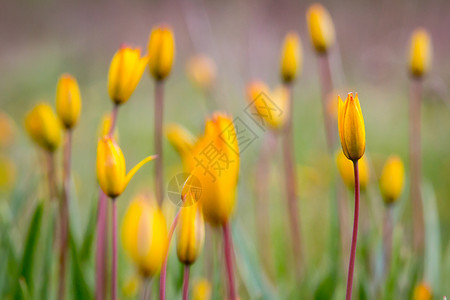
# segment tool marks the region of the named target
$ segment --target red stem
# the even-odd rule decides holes
[[[66,138],[64,150],[63,161],[63,193],[60,205],[60,209],[59,213],[60,217],[60,242],[59,265],[59,276],[58,295],[58,299],[63,300],[65,297],[66,265],[67,257],[67,240],[69,221],[69,216],[68,209],[70,184],[71,162],[71,152],[72,136],[72,132],[70,129],[66,131]]]
[[[413,225],[413,233],[414,249],[419,252],[423,247],[424,231],[424,225],[422,204],[420,183],[421,181],[421,107],[422,82],[422,78],[413,78],[411,89],[410,104],[410,158],[411,178],[410,191],[412,203]]]
[[[160,282],[160,300],[165,300],[165,290],[166,280],[167,268],[169,249],[171,240],[178,221],[179,215],[179,211],[178,211],[173,221],[169,232],[167,246],[164,261],[161,269]]]
[[[163,200],[163,157],[162,138],[163,116],[163,99],[164,87],[162,81],[156,81],[155,89],[154,118],[154,136],[155,152],[158,156],[159,159],[155,161],[155,192],[157,201],[160,206]]]
[[[112,300],[116,300],[117,298],[117,213],[116,200],[112,198],[112,269],[111,290]]]
[[[107,197],[103,192],[101,188],[99,188],[99,201],[98,208],[97,231],[96,254],[96,300],[102,300],[106,299],[106,261],[107,257],[106,253],[107,245],[107,233],[108,229],[107,220],[107,212],[108,208]],[[114,104],[113,109],[111,115],[111,123],[108,134],[112,138],[115,128],[116,124],[119,105]]]
[[[189,265],[185,265],[184,268],[183,289],[183,294],[182,299],[184,300],[188,300],[189,298],[189,275],[190,267]]]
[[[289,116],[288,117],[283,138],[283,151],[287,197],[287,206],[290,224],[291,240],[295,264],[295,271],[298,278],[300,277],[302,256],[303,256],[301,244],[301,237],[300,224],[298,214],[298,210],[296,186],[296,178],[294,148],[293,127],[292,122],[293,108],[293,98],[291,94],[292,92],[290,86],[286,86],[290,90],[289,94],[290,108],[288,112]]]
[[[353,281],[354,267],[356,252],[357,237],[358,231],[359,209],[360,187],[359,183],[359,179],[358,160],[353,161],[354,168],[355,188],[355,199],[354,218],[353,229],[351,249],[349,264],[348,273],[347,285],[346,300],[352,300],[352,289]]]
[[[234,279],[233,266],[233,252],[232,241],[229,223],[227,221],[222,227],[223,231],[224,245],[224,252],[226,268],[228,284],[228,292],[229,300],[237,300],[236,295]]]

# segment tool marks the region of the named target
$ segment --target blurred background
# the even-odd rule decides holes
[[[31,203],[44,196],[47,188],[41,182],[41,158],[23,128],[23,116],[39,100],[50,101],[54,106],[57,78],[66,71],[76,77],[80,86],[83,103],[81,118],[74,134],[73,177],[76,194],[73,212],[79,240],[88,226],[98,191],[95,169],[97,130],[101,117],[113,108],[107,92],[107,75],[111,58],[122,43],[141,47],[145,53],[151,28],[160,23],[168,23],[174,31],[176,43],[176,56],[174,68],[166,85],[165,123],[177,122],[197,134],[203,132],[204,118],[215,109],[223,110],[241,119],[253,128],[258,138],[242,153],[238,203],[234,219],[245,232],[243,236],[249,253],[260,253],[256,240],[254,212],[258,205],[254,200],[254,168],[264,132],[245,115],[245,86],[252,79],[262,79],[272,87],[279,84],[279,63],[282,41],[287,31],[294,30],[300,34],[303,47],[303,70],[294,87],[294,127],[302,230],[308,266],[327,266],[330,240],[331,197],[328,191],[335,159],[327,154],[322,115],[316,57],[308,36],[305,13],[310,1],[205,1],[201,0],[159,1],[85,1],[19,0],[2,2],[0,14],[0,110],[11,116],[15,124],[15,139],[13,145],[2,154],[11,158],[16,168],[14,185],[0,194],[12,209],[7,214],[13,221],[19,246],[31,212]],[[342,1],[321,1],[332,16],[335,26],[337,44],[330,53],[333,82],[341,96],[352,91],[358,92],[366,124],[367,152],[371,168],[370,188],[361,201],[370,201],[381,211],[383,207],[377,183],[384,161],[390,154],[397,154],[404,160],[408,175],[408,105],[410,82],[407,67],[407,49],[411,32],[418,26],[423,26],[431,33],[433,44],[433,63],[431,71],[425,80],[422,113],[423,178],[435,205],[429,215],[435,241],[430,257],[435,259],[435,270],[427,264],[432,286],[442,295],[450,295],[450,214],[450,176],[450,96],[448,88],[450,80],[450,35],[450,1],[366,1],[346,0]],[[120,110],[118,120],[120,143],[130,167],[153,151],[153,100],[154,84],[147,71],[131,99]],[[296,289],[287,269],[288,235],[284,233],[287,225],[281,169],[281,150],[273,159],[270,188],[271,215],[275,275],[267,277],[274,292],[284,299],[283,289]],[[185,70],[188,57],[202,52],[214,59],[217,65],[217,82],[211,98],[206,97],[188,81]],[[153,166],[146,166],[136,176],[119,201],[119,222],[130,199],[139,191],[152,189]],[[396,215],[399,243],[411,241],[411,210],[407,175],[405,189]],[[164,144],[165,184],[181,170],[181,161],[166,140]],[[131,264],[121,251],[119,282],[124,282],[133,273]],[[93,257],[87,271],[88,285],[93,283]],[[258,299],[250,291],[241,299]],[[405,249],[403,260],[415,259]],[[246,271],[240,270],[240,277],[245,283]],[[176,258],[172,256],[172,268],[177,268]],[[368,247],[379,247],[379,239]],[[200,276],[203,270],[199,267],[195,272]],[[353,195],[349,191],[349,207]],[[320,280],[312,279],[314,286]]]

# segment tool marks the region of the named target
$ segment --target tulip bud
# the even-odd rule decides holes
[[[192,134],[182,126],[175,124],[169,124],[166,128],[166,136],[170,143],[175,149],[181,157],[183,166],[184,172],[189,173],[193,168],[195,164],[192,155],[192,150],[196,141],[196,140]]]
[[[193,293],[193,300],[211,300],[212,289],[211,284],[207,279],[200,279],[195,284],[194,283],[192,295]]]
[[[330,47],[334,44],[335,38],[335,34],[334,25],[330,15],[326,8],[319,3],[315,3],[310,6],[307,11],[307,24],[312,44],[318,53],[326,53]]]
[[[174,59],[175,53],[175,44],[174,37],[172,31],[169,27],[163,26],[158,26],[153,29],[150,35],[148,43],[149,67],[151,73],[155,80],[163,80],[170,74]]]
[[[63,74],[60,78],[57,85],[56,98],[56,110],[60,120],[66,129],[70,129],[74,127],[77,123],[80,115],[81,109],[81,98],[79,89],[78,84],[75,78],[68,74]]]
[[[141,57],[141,51],[139,48],[133,49],[123,45],[115,54],[111,62],[108,78],[108,89],[109,95],[112,101],[117,104],[122,104],[128,101],[138,84],[148,62],[148,57],[146,56]]]
[[[159,271],[163,262],[167,245],[167,226],[165,218],[158,205],[154,199],[148,199],[143,196],[136,196],[130,203],[126,211],[122,222],[121,233],[122,244],[125,251],[136,265],[143,276],[148,277],[156,275]]]
[[[246,88],[246,93],[247,99],[249,103],[252,103],[262,94],[260,93],[269,94],[269,88],[264,82],[256,80],[249,83]]]
[[[56,150],[60,144],[61,140],[61,127],[60,123],[55,114],[51,106],[46,103],[39,103],[26,115],[25,120],[25,127],[27,132],[34,141],[40,146],[46,150],[52,152]]]
[[[414,288],[412,300],[432,300],[433,298],[431,287],[426,283],[423,282],[419,284]]]
[[[126,174],[125,158],[119,146],[109,136],[105,136],[99,139],[97,150],[97,177],[101,188],[105,194],[114,199],[122,193],[135,173],[146,163],[154,159],[156,156],[150,156],[141,161]]]
[[[14,139],[15,132],[14,123],[12,119],[5,113],[0,111],[0,148],[5,148],[9,146],[13,143]]]
[[[284,40],[283,47],[281,54],[281,75],[283,82],[288,83],[292,82],[296,78],[298,73],[300,73],[302,66],[302,51],[300,38],[297,33],[293,32],[289,32],[286,36]]]
[[[349,161],[341,150],[338,150],[336,157],[337,166],[342,179],[345,184],[349,189],[353,189],[355,185],[354,178],[354,173],[353,162]],[[359,165],[359,174],[360,186],[362,190],[365,190],[368,184],[369,180],[369,169],[367,161],[365,157],[366,156],[362,156],[358,163]]]
[[[188,77],[193,84],[197,87],[206,92],[210,91],[215,82],[216,76],[216,65],[214,61],[209,57],[205,55],[200,54],[190,58],[186,66],[186,70]]]
[[[200,202],[205,219],[213,225],[223,225],[228,221],[234,209],[236,200],[236,187],[238,179],[239,169],[239,150],[236,132],[234,125],[230,117],[224,114],[216,113],[206,121],[205,132],[203,136],[199,138],[192,151],[194,159],[196,163],[190,177],[183,188],[182,195],[186,195],[192,185],[199,186],[194,183],[198,180],[201,187],[201,193],[198,193],[198,201]]]
[[[177,226],[177,255],[179,260],[184,264],[189,265],[194,263],[202,250],[204,242],[205,228],[203,217],[199,203],[195,202],[187,206],[183,206],[180,210],[179,220]]]
[[[1,155],[0,156],[0,191],[8,191],[13,186],[16,176],[16,167],[13,161],[8,158],[8,157]]]
[[[111,114],[107,113],[108,114],[104,114],[99,125],[98,131],[98,137],[100,138],[104,136],[109,135],[110,129],[112,125],[111,122]],[[116,142],[120,141],[119,140],[119,135],[117,127],[114,130],[113,137]]]
[[[424,75],[428,71],[430,67],[432,56],[432,50],[431,39],[429,34],[426,30],[422,28],[417,28],[412,34],[410,42],[409,55],[409,66],[411,74],[416,77],[420,77]]]
[[[384,166],[380,180],[380,189],[384,200],[386,204],[391,204],[395,202],[400,196],[403,188],[404,182],[404,167],[402,162],[400,158],[396,156],[390,156]]]
[[[345,155],[349,160],[356,161],[362,157],[365,151],[365,129],[363,117],[357,92],[354,99],[352,93],[349,93],[345,102],[338,96],[338,126],[342,149]]]

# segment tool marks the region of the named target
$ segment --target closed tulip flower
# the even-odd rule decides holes
[[[253,103],[260,95],[261,97],[261,93],[268,95],[270,91],[269,90],[268,86],[263,82],[258,80],[254,80],[247,84],[246,89],[246,93],[247,99],[249,103]]]
[[[78,84],[75,78],[68,74],[63,74],[60,78],[57,85],[56,98],[56,109],[58,116],[65,128],[70,129],[74,127],[77,123],[80,115],[82,102],[79,89]]]
[[[158,205],[154,199],[149,199],[141,195],[134,198],[130,203],[127,209],[122,222],[121,233],[122,244],[125,251],[137,267],[142,275],[146,277],[150,277],[156,275],[159,271],[161,267],[167,245],[167,225],[163,214]]]
[[[141,50],[138,48],[134,49],[127,46],[122,46],[114,56],[111,62],[108,78],[108,90],[111,100],[116,104],[121,104],[126,103],[137,86],[148,63],[148,56],[141,56]]]
[[[200,89],[204,91],[210,91],[213,86],[216,79],[217,74],[217,68],[215,62],[211,58],[207,56],[202,54],[198,54],[190,58],[187,63],[186,67],[186,71],[189,78],[194,85]]]
[[[432,50],[431,39],[429,34],[424,28],[419,28],[413,31],[411,38],[409,52],[409,68],[412,75],[416,77],[421,77],[429,70],[431,63],[432,54]]]
[[[107,136],[105,136],[99,139],[97,150],[97,177],[101,188],[105,194],[114,199],[122,193],[135,173],[146,163],[154,159],[156,156],[150,156],[141,161],[126,174],[125,158],[120,148],[113,139]]]
[[[201,192],[198,199],[201,205],[205,220],[209,222],[213,225],[224,225],[229,219],[234,209],[236,200],[236,187],[238,179],[239,167],[239,151],[235,128],[231,118],[226,114],[216,113],[210,118],[206,122],[204,135],[198,140],[193,149],[193,156],[196,162],[195,166],[191,173],[192,175],[191,179],[200,181],[201,187]],[[189,181],[183,190],[183,194],[188,193]],[[215,157],[215,161],[211,161],[211,157]]]
[[[188,265],[194,263],[202,250],[204,242],[205,228],[203,217],[199,203],[197,201],[191,205],[181,207],[177,228],[177,254],[178,258],[183,264]]]
[[[27,132],[34,141],[40,146],[46,150],[52,152],[56,150],[59,146],[61,142],[61,127],[60,123],[55,114],[51,106],[46,103],[39,103],[26,115],[25,120],[25,127]]]
[[[355,184],[354,180],[354,176],[353,163],[349,160],[346,157],[342,151],[338,150],[336,157],[337,166],[342,179],[345,184],[349,189],[353,189]],[[367,161],[364,155],[359,161],[359,174],[360,186],[362,190],[365,190],[368,184],[369,180],[369,169]]]
[[[283,47],[281,55],[281,75],[283,82],[288,83],[292,82],[297,76],[301,72],[302,64],[302,51],[300,38],[297,33],[293,32],[289,32],[286,36],[284,40]]]
[[[386,204],[391,204],[395,202],[400,196],[403,189],[404,181],[404,168],[403,163],[399,157],[395,156],[390,156],[386,162],[381,175],[380,182],[380,189],[384,200]]]
[[[188,130],[181,126],[177,124],[169,124],[166,128],[166,136],[170,143],[178,153],[181,156],[184,172],[188,173],[194,168],[195,162],[192,156],[192,150],[196,141],[196,139]]]
[[[338,96],[338,127],[342,149],[345,155],[349,160],[356,161],[360,159],[364,155],[365,149],[365,128],[364,121],[357,93],[356,93],[354,98],[352,93],[349,93],[345,102]]]
[[[330,47],[334,44],[335,38],[335,34],[334,25],[330,15],[326,8],[319,3],[315,3],[310,6],[307,11],[307,23],[309,31],[311,41],[314,47],[318,53],[326,53]]]
[[[423,283],[419,283],[414,289],[412,299],[415,300],[432,300],[433,298],[431,287],[426,283],[422,282]]]
[[[169,27],[165,26],[158,26],[153,29],[150,35],[148,43],[149,67],[151,73],[155,80],[162,80],[166,78],[170,73],[172,68],[173,63],[175,54],[175,42],[174,37],[172,31]]]

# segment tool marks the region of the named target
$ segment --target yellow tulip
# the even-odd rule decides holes
[[[308,8],[307,13],[307,24],[309,31],[311,41],[317,52],[322,53],[327,52],[330,47],[334,44],[335,38],[335,34],[334,25],[331,17],[328,11],[322,5],[318,3],[314,3]]]
[[[289,32],[286,36],[284,40],[283,47],[281,54],[281,75],[283,82],[288,83],[292,82],[296,78],[298,73],[300,73],[302,66],[302,51],[300,38],[297,33],[293,32]]]
[[[56,150],[60,144],[61,140],[61,125],[54,112],[50,105],[46,103],[39,103],[29,112],[27,114],[25,118],[25,127],[27,132],[34,141],[40,146],[46,150],[52,152]]]
[[[0,148],[4,148],[9,146],[13,143],[14,139],[15,132],[14,127],[14,123],[12,119],[5,113],[0,111]]]
[[[348,188],[353,189],[355,184],[354,181],[354,172],[353,163],[347,159],[342,151],[338,150],[336,157],[337,166],[342,179]],[[368,163],[364,155],[359,161],[359,174],[360,186],[363,191],[367,187],[369,180],[369,170]]]
[[[159,271],[163,262],[167,245],[167,225],[163,213],[154,199],[149,199],[141,195],[134,198],[130,203],[123,218],[121,230],[121,238],[123,247],[125,251],[137,267],[142,275],[146,277],[150,277],[156,275]]]
[[[192,293],[193,297],[193,300],[211,300],[212,292],[212,288],[211,284],[208,280],[203,278],[195,282]]]
[[[403,163],[399,157],[395,156],[390,156],[386,162],[381,175],[380,182],[380,189],[384,200],[386,204],[390,204],[395,202],[400,196],[403,188],[404,182],[404,168]]]
[[[426,283],[422,282],[415,287],[413,293],[413,300],[432,300],[433,298],[431,287]]]
[[[113,58],[109,69],[108,82],[108,89],[109,95],[112,101],[117,104],[126,103],[137,86],[148,63],[148,56],[141,56],[141,50],[138,48],[134,49],[127,46],[122,46],[116,53]]]
[[[172,68],[173,63],[175,54],[175,42],[174,37],[172,31],[169,27],[165,26],[156,26],[152,31],[149,38],[148,44],[149,66],[150,71],[155,80],[162,80],[166,78],[170,73]]]
[[[175,149],[181,157],[183,166],[184,172],[189,173],[193,169],[195,161],[193,159],[192,154],[192,150],[196,141],[196,139],[188,130],[181,126],[176,124],[169,124],[166,128],[166,136],[170,143]]]
[[[247,93],[247,99],[257,114],[264,120],[264,124],[267,124],[271,129],[276,130],[282,129],[287,119],[290,107],[289,98],[289,89],[282,85],[279,86],[271,91],[262,81],[253,81],[248,84],[246,89]]]
[[[13,185],[15,181],[16,175],[16,167],[13,161],[8,158],[8,157],[1,155],[0,156],[0,191],[8,191]]]
[[[422,28],[417,28],[412,34],[410,42],[409,55],[409,65],[410,71],[413,76],[420,77],[424,75],[428,71],[430,67],[432,55],[432,50],[431,39],[429,34],[426,30]]]
[[[97,153],[97,177],[101,188],[105,194],[114,199],[122,193],[135,173],[146,163],[156,158],[156,156],[150,156],[141,161],[126,174],[125,158],[120,148],[114,140],[107,136],[101,137],[98,142]]]
[[[61,121],[65,128],[70,129],[74,127],[77,123],[80,115],[82,102],[79,89],[78,84],[75,78],[68,74],[63,74],[60,78],[57,85],[56,98],[56,110],[59,117]]]
[[[338,127],[342,149],[345,155],[349,160],[356,161],[360,159],[364,155],[365,149],[365,129],[363,117],[357,92],[354,99],[352,93],[349,93],[345,102],[338,96]]]
[[[194,85],[202,90],[207,92],[211,89],[215,82],[217,69],[214,60],[207,56],[202,54],[198,54],[190,58],[187,63],[186,68],[187,75],[190,80]]]
[[[103,115],[97,132],[98,132],[98,137],[100,138],[109,134],[110,129],[112,125],[111,122],[111,114],[107,113]],[[118,129],[119,128],[115,127],[113,135],[113,137],[117,144],[119,141],[119,136]]]
[[[195,202],[190,205],[184,206],[180,209],[180,213],[177,228],[177,255],[179,260],[184,264],[189,265],[194,263],[202,250],[205,236],[205,226],[200,206],[198,202]]]
[[[228,221],[234,209],[236,200],[236,187],[238,179],[239,167],[239,151],[237,137],[235,128],[231,118],[226,114],[216,113],[210,118],[206,122],[204,135],[197,141],[192,151],[195,164],[191,174],[184,187],[182,194],[185,195],[191,190],[188,188],[198,180],[201,185],[201,192],[196,195],[201,204],[203,213],[206,220],[213,225],[223,225]]]

